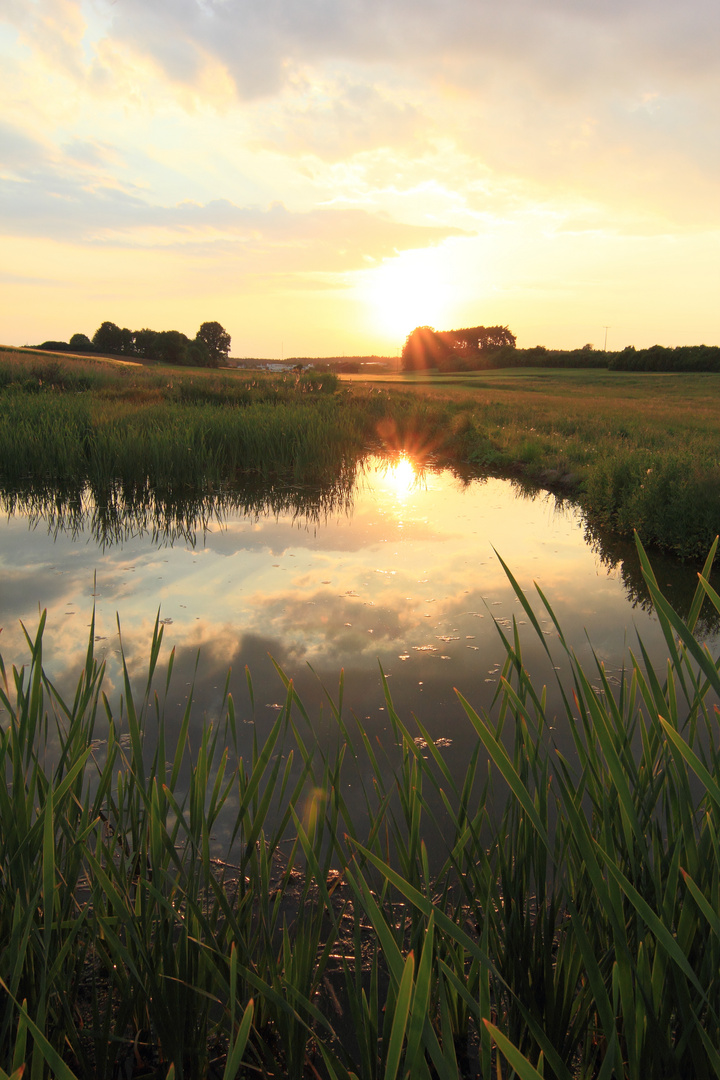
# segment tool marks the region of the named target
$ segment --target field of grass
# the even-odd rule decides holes
[[[720,528],[720,373],[667,374],[580,370],[518,369],[449,376],[380,376],[371,381],[356,376],[286,375],[128,366],[5,350],[0,355],[0,481],[8,488],[27,482],[88,483],[99,493],[118,483],[135,492],[148,484],[165,492],[231,485],[239,471],[309,483],[345,473],[368,450],[404,451],[417,458],[506,475],[563,492],[579,502],[592,525],[629,536],[636,529],[644,541],[686,557],[700,558]]]
[[[674,615],[641,551],[645,573],[668,645],[667,673],[650,669],[640,646],[618,687],[610,686],[601,663],[588,672],[568,653],[572,675],[563,687],[564,723],[573,734],[577,760],[567,761],[555,751],[543,689],[527,679],[517,624],[505,639],[506,657],[492,710],[480,713],[459,696],[477,740],[464,777],[453,777],[425,728],[396,714],[385,688],[393,735],[387,745],[373,744],[343,705],[343,682],[329,700],[338,746],[323,752],[313,722],[287,680],[285,706],[269,725],[255,716],[250,673],[246,708],[225,695],[222,724],[198,730],[192,719],[192,692],[178,736],[172,740],[164,718],[173,669],[159,687],[153,675],[162,649],[162,628],[156,624],[143,683],[133,686],[126,668],[120,701],[103,696],[103,670],[93,655],[94,623],[75,695],[65,701],[43,673],[43,616],[21,667],[0,666],[0,1074],[63,1079],[258,1077],[443,1080],[711,1078],[720,1074],[720,801],[717,711],[720,665],[692,636],[702,603],[720,605],[709,583],[709,557],[687,620]],[[549,677],[556,678],[555,653],[566,649],[560,625],[554,643],[542,634],[535,611],[553,612],[540,590],[531,603],[506,572],[547,653]],[[367,810],[360,823],[342,797],[349,769],[362,779]],[[441,836],[446,854],[431,866],[425,845],[430,832]],[[395,782],[387,783],[384,755],[393,759]]]
[[[608,372],[604,370],[545,370],[529,369],[454,376],[403,376],[375,381],[374,386],[420,399],[426,410],[446,408],[452,433],[446,449],[458,459],[515,475],[575,495],[593,524],[611,528],[628,536],[636,529],[645,543],[658,545],[684,556],[699,557],[720,530],[720,375],[713,373],[677,374]]]
[[[332,753],[317,741],[317,724],[285,679],[285,705],[270,725],[255,715],[250,673],[247,708],[225,695],[221,724],[203,727],[192,720],[192,693],[178,734],[164,722],[173,673],[157,685],[163,630],[156,624],[143,685],[133,686],[126,669],[121,700],[106,699],[91,626],[86,661],[71,699],[63,699],[43,671],[44,618],[28,640],[25,665],[0,667],[0,1077],[65,1080],[126,1077],[191,1078],[470,1079],[637,1080],[720,1076],[720,755],[718,735],[720,664],[696,638],[703,603],[720,612],[707,560],[695,599],[682,620],[664,599],[642,550],[643,574],[668,645],[667,671],[652,670],[641,643],[618,687],[609,683],[601,663],[587,672],[567,649],[560,625],[552,646],[540,630],[534,611],[553,612],[541,591],[531,602],[509,578],[548,655],[548,677],[555,679],[555,650],[568,652],[563,717],[546,716],[544,690],[527,678],[517,624],[504,640],[507,657],[491,711],[478,713],[460,697],[477,743],[463,778],[450,774],[440,746],[417,721],[397,715],[386,689],[393,740],[381,747],[343,705],[343,683],[328,701],[338,740]],[[216,489],[226,498],[239,472],[307,484],[332,478],[341,499],[359,458],[370,449],[397,451],[557,487],[580,500],[591,520],[692,556],[720,527],[720,376],[535,370],[373,381],[134,367],[6,352],[0,355],[0,469],[4,498],[35,497],[40,508],[90,492],[108,514],[126,498],[150,516],[186,500],[204,514]],[[577,758],[568,762],[554,748],[551,723],[572,732]],[[352,815],[343,794],[351,772],[364,791],[365,813]],[[428,837],[446,846],[436,865],[427,854]]]

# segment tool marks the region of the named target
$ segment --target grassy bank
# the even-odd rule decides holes
[[[31,639],[23,668],[2,667],[0,769],[0,1064],[7,1074],[58,1078],[131,1076],[344,1078],[457,1077],[587,1078],[712,1077],[720,1072],[720,796],[717,727],[718,665],[692,636],[702,601],[720,606],[708,583],[708,561],[687,621],[681,621],[663,598],[643,554],[645,570],[669,648],[666,673],[646,666],[641,644],[618,688],[608,684],[602,665],[585,672],[567,649],[572,675],[563,689],[564,716],[546,716],[543,690],[527,681],[517,629],[505,640],[507,657],[493,708],[485,715],[460,697],[477,742],[464,776],[453,776],[426,730],[396,713],[386,695],[393,736],[387,746],[370,744],[361,725],[342,705],[342,681],[331,703],[338,743],[330,753],[317,742],[314,723],[287,682],[285,706],[264,732],[254,716],[251,680],[246,709],[226,696],[222,724],[197,728],[190,699],[176,739],[166,726],[164,703],[172,677],[156,689],[153,675],[163,644],[156,624],[143,685],[133,686],[126,670],[121,701],[103,697],[103,669],[93,657],[94,625],[75,695],[65,701],[43,674],[44,619]],[[541,633],[532,605],[508,576],[548,655],[548,673],[555,678],[552,652],[566,650],[561,627],[553,644]],[[360,823],[342,797],[349,769],[362,781],[367,808]],[[572,763],[556,754],[549,725],[560,723],[572,731],[577,757]],[[446,855],[431,866],[424,843],[431,832],[442,836]],[[387,785],[384,755],[397,756],[396,780]],[[541,592],[532,604],[551,611]],[[442,822],[429,808],[442,803]]]
[[[444,440],[440,442],[441,451],[477,466],[508,473],[570,494],[579,501],[592,524],[629,535],[636,529],[645,541],[684,556],[700,557],[720,530],[720,378],[716,373],[675,374],[633,373],[581,370],[555,371],[489,371],[469,376],[413,376],[375,381],[376,389],[417,399],[419,415],[445,410]],[[438,426],[434,419],[429,426],[437,433]]]
[[[714,373],[664,374],[574,370],[493,371],[473,375],[386,377],[370,382],[352,377],[339,383],[335,375],[270,376],[262,373],[179,371],[5,352],[0,363],[0,478],[9,488],[22,482],[88,483],[101,499],[119,481],[131,494],[148,486],[167,492],[208,490],[231,484],[239,472],[312,483],[348,472],[366,450],[404,451],[418,458],[504,474],[559,490],[578,500],[593,525],[630,535],[635,528],[644,541],[688,557],[700,557],[720,530],[720,376]]]

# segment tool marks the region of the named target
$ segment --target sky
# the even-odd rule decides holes
[[[720,344],[720,5],[710,0],[376,0],[0,0],[0,342],[14,346],[93,333],[105,319],[130,328],[179,329],[193,337],[202,321],[217,320],[232,334],[231,355],[274,357],[397,353],[416,324],[446,329],[472,325],[509,325],[520,346],[579,347]]]

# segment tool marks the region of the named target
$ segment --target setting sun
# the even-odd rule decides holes
[[[384,262],[378,269],[366,272],[357,291],[370,310],[370,316],[379,332],[391,335],[401,342],[413,328],[419,325],[443,326],[450,321],[451,285],[444,273],[436,250],[406,252]]]

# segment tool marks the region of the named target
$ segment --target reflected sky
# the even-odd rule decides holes
[[[200,650],[200,661],[195,682],[196,719],[213,718],[219,710],[228,669],[232,668],[231,687],[240,719],[253,720],[243,667],[250,666],[255,690],[255,722],[263,728],[270,726],[285,693],[271,658],[292,678],[311,715],[320,718],[324,685],[333,694],[342,667],[345,672],[345,707],[383,740],[389,728],[379,664],[387,675],[397,711],[409,723],[414,712],[436,737],[447,738],[446,757],[460,769],[468,760],[469,725],[452,689],[456,686],[476,708],[490,707],[505,654],[497,628],[510,634],[515,616],[522,632],[526,665],[539,684],[549,683],[549,715],[561,710],[553,689],[554,672],[495,555],[497,550],[531,598],[558,665],[563,665],[552,622],[535,595],[532,582],[538,581],[583,664],[593,665],[593,649],[615,679],[639,631],[651,656],[664,664],[666,650],[655,615],[629,600],[622,569],[587,539],[580,512],[545,493],[531,498],[503,479],[463,480],[446,471],[415,472],[404,458],[392,464],[371,458],[361,468],[352,497],[305,517],[295,506],[264,514],[224,511],[194,537],[170,544],[131,530],[119,545],[103,545],[82,525],[70,535],[18,509],[0,523],[0,647],[6,666],[27,660],[21,621],[33,633],[43,607],[48,610],[44,661],[59,686],[75,685],[84,657],[93,603],[96,611],[95,643],[98,655],[108,661],[106,693],[119,696],[119,617],[125,654],[138,685],[144,672],[157,611],[164,625],[164,660],[172,647],[177,654],[168,707],[170,716],[180,716]],[[566,746],[561,723],[555,733],[560,746]]]

